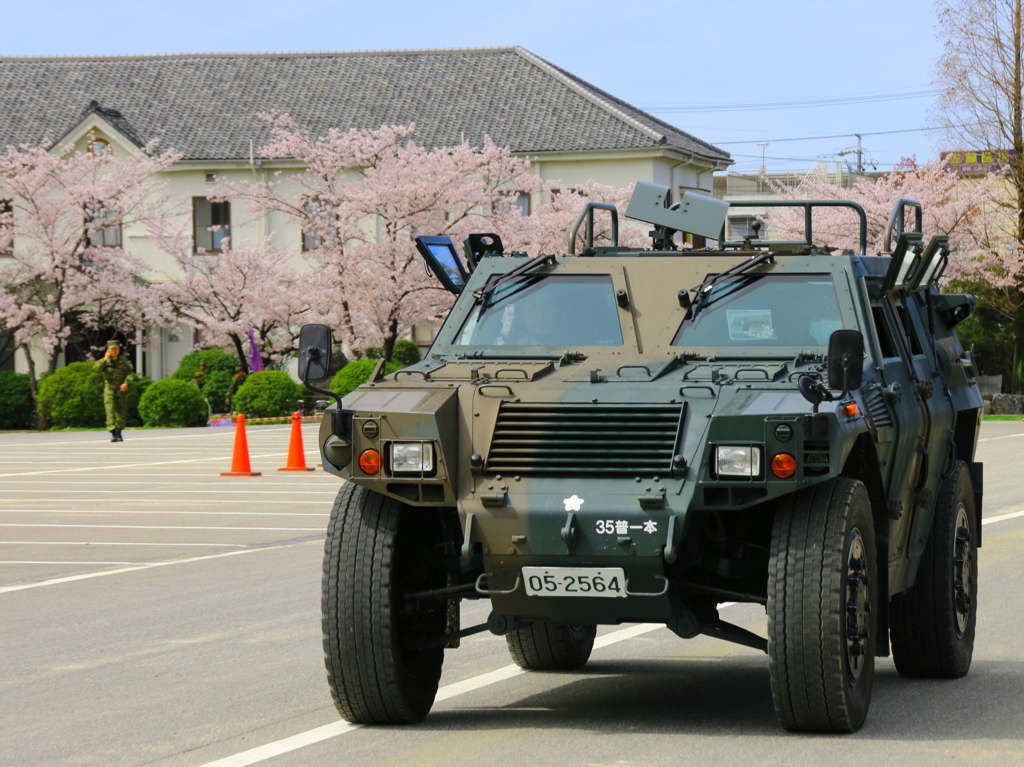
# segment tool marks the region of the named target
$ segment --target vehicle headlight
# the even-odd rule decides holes
[[[717,476],[754,477],[761,476],[761,451],[760,447],[744,446],[718,446],[716,456]]]
[[[396,476],[405,475],[424,475],[434,473],[434,449],[431,443],[417,442],[419,443],[391,443],[391,473]]]

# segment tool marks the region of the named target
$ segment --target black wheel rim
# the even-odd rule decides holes
[[[966,509],[962,502],[958,504],[952,555],[953,597],[958,637],[962,637],[967,628],[972,607],[973,577],[973,563],[970,528]]]
[[[844,571],[846,575],[844,584],[846,612],[846,652],[848,681],[852,685],[858,681],[866,665],[869,633],[869,615],[871,607],[869,597],[869,575],[863,536],[855,527],[848,536],[844,559]]]

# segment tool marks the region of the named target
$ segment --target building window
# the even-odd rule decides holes
[[[89,145],[89,151],[94,155],[98,157],[106,154],[110,152],[110,146],[109,142],[103,139],[97,138],[91,141]]]
[[[326,246],[332,247],[338,244],[338,238],[336,224],[337,218],[329,201],[318,198],[309,200],[305,203],[306,221],[303,223],[312,225],[310,230],[304,227],[302,235],[302,247],[304,251],[319,249],[325,246],[325,241],[322,235],[327,234]]]
[[[740,240],[746,237],[755,235],[752,224],[758,220],[755,216],[737,216],[728,218],[728,225],[727,239],[730,241]]]
[[[212,202],[204,197],[195,197],[193,202],[194,242],[195,251],[216,252],[221,252],[223,242],[230,234],[230,202]]]
[[[13,256],[13,206],[11,200],[0,200],[0,257],[7,256]]]
[[[118,216],[116,211],[107,210],[88,221],[91,231],[88,238],[90,246],[97,247],[121,247],[121,227],[119,222],[103,226],[103,220],[117,220]]]
[[[518,210],[521,216],[525,217],[530,215],[530,197],[529,193],[523,192],[511,192],[513,193],[503,194],[499,200],[492,205],[492,212],[497,213],[511,212],[513,210]]]

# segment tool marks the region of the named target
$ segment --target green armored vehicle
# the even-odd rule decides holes
[[[983,469],[974,456],[983,406],[972,361],[953,331],[975,308],[974,296],[942,294],[935,288],[949,257],[946,237],[922,235],[920,204],[900,200],[888,224],[884,255],[866,256],[866,214],[852,202],[771,203],[803,206],[807,223],[804,241],[725,241],[725,202],[689,193],[669,207],[667,188],[640,182],[625,215],[653,225],[654,250],[593,246],[594,209],[612,207],[590,203],[568,238],[570,255],[585,218],[588,246],[575,256],[508,257],[494,235],[474,235],[465,242],[465,264],[447,238],[419,238],[418,245],[436,278],[459,296],[424,361],[385,378],[380,371],[326,414],[319,437],[324,469],[344,478],[328,527],[323,576],[323,636],[329,684],[340,715],[353,722],[398,723],[420,721],[433,705],[445,651],[479,630],[504,635],[516,664],[534,670],[578,669],[588,661],[598,624],[662,623],[683,639],[705,634],[767,652],[775,709],[784,728],[800,731],[853,731],[866,720],[876,657],[892,654],[902,676],[961,677],[972,663]],[[810,231],[813,208],[839,204],[860,216],[860,253],[817,252]],[[304,327],[299,368],[306,381],[325,379],[332,339],[326,326]],[[724,620],[718,607],[735,601],[765,605],[767,637]],[[486,624],[463,626],[458,607],[468,598],[491,601]],[[675,251],[676,231],[717,239],[718,249]]]

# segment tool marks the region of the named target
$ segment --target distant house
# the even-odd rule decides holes
[[[258,161],[255,150],[269,138],[269,131],[255,114],[274,109],[286,112],[316,135],[330,128],[377,128],[384,124],[416,124],[415,142],[428,147],[482,143],[484,136],[531,160],[534,174],[574,184],[591,180],[620,187],[641,179],[667,185],[678,193],[689,190],[711,193],[713,172],[732,164],[729,154],[634,107],[519,47],[496,48],[283,54],[198,54],[65,58],[0,58],[0,89],[5,95],[5,108],[0,113],[0,146],[51,139],[56,142],[83,142],[90,133],[117,151],[129,151],[155,138],[184,156],[164,177],[172,193],[192,196],[197,248],[216,249],[215,235],[207,228],[218,223],[235,236],[259,238],[272,231],[286,242],[298,243],[303,235],[295,224],[268,216],[244,222],[228,203],[210,203],[205,194],[215,175],[232,179],[294,166],[294,162]],[[136,349],[138,367],[155,378],[170,374],[194,343],[189,331],[166,331],[151,355]],[[160,270],[163,258],[142,232],[124,232],[124,246]]]

